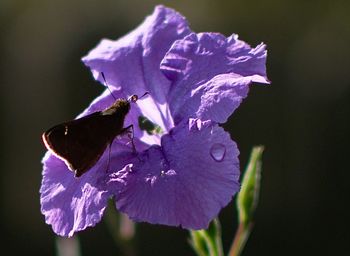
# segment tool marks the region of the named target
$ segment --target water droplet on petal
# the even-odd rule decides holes
[[[224,159],[226,151],[226,149],[225,145],[217,143],[213,144],[210,150],[210,154],[213,159],[218,162],[222,161]]]

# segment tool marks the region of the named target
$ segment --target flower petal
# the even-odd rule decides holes
[[[80,178],[76,179],[71,171],[69,171],[64,162],[52,155],[47,153],[43,161],[44,165],[42,186],[40,190],[41,196],[41,212],[45,215],[46,223],[51,224],[55,233],[62,236],[72,236],[77,231],[82,230],[89,226],[94,226],[101,218],[107,204],[107,200],[110,195],[106,190],[103,184],[104,177],[101,172],[92,171],[85,174]]]
[[[147,91],[151,97],[145,100],[147,107],[142,109],[156,109],[144,114],[152,121],[158,124],[164,130],[170,129],[173,125],[169,116],[169,112],[165,104],[170,84],[169,80],[165,77],[159,69],[160,62],[175,40],[182,38],[191,32],[190,31],[185,18],[175,11],[169,8],[162,6],[157,6],[153,14],[145,19],[141,25],[129,34],[115,41],[105,39],[100,42],[100,44],[81,60],[92,70],[95,79],[103,82],[102,77],[99,73],[104,72],[109,85],[118,89],[122,89],[126,95],[130,95],[134,94],[141,95]]]
[[[62,236],[71,236],[76,232],[84,229],[87,227],[93,226],[100,221],[107,203],[108,198],[112,196],[111,191],[108,191],[106,183],[108,158],[111,157],[110,164],[114,172],[121,169],[134,157],[130,148],[119,143],[114,143],[110,153],[114,155],[109,156],[108,149],[94,167],[80,177],[75,178],[73,173],[67,167],[64,162],[48,152],[43,159],[44,166],[42,183],[40,191],[41,195],[41,212],[45,215],[46,223],[51,224],[55,233]]]
[[[248,85],[252,82],[269,83],[267,79],[265,67],[266,55],[265,45],[261,44],[253,49],[244,42],[239,40],[237,35],[233,35],[227,38],[220,34],[216,33],[202,33],[198,34],[191,34],[184,38],[175,42],[169,51],[165,56],[161,64],[161,69],[166,76],[174,82],[169,93],[169,102],[170,108],[175,124],[190,117],[207,118],[219,122],[225,122],[228,117],[239,105],[243,98],[247,95],[248,89],[243,87]],[[226,101],[225,106],[229,100],[233,105],[230,110],[217,116],[217,111],[212,111],[207,107],[211,106],[217,108],[222,100]],[[222,97],[221,90],[215,89],[218,87],[225,88],[225,96]],[[202,108],[207,110],[204,117]],[[196,101],[191,105],[186,103]],[[209,105],[205,100],[210,99]],[[215,98],[215,104],[211,101]],[[202,104],[206,104],[203,108]],[[213,112],[212,116],[209,112]]]
[[[191,119],[189,123],[184,122],[173,129],[169,134],[162,137],[162,146],[153,146],[139,156],[139,160],[126,166],[123,170],[112,175],[109,184],[116,194],[117,208],[128,215],[132,219],[136,221],[145,221],[156,224],[179,226],[190,229],[199,229],[206,228],[209,222],[219,213],[220,209],[228,204],[233,196],[239,189],[239,171],[238,150],[235,143],[230,139],[230,135],[217,125],[209,121],[203,122]]]
[[[178,110],[178,114],[174,117],[174,122],[177,123],[184,119],[195,116],[203,120],[211,120],[220,123],[225,123],[227,119],[234,111],[248,94],[249,89],[248,85],[252,82],[251,77],[241,77],[232,73],[217,75],[207,82],[199,86],[195,89],[191,91],[190,97],[183,99],[182,104]]]

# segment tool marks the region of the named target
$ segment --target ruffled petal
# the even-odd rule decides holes
[[[42,185],[40,190],[41,196],[41,212],[45,215],[46,223],[51,224],[55,233],[62,236],[72,236],[77,231],[85,229],[86,227],[93,226],[100,221],[105,208],[107,204],[107,200],[110,195],[109,191],[106,191],[103,172],[98,172],[96,168],[83,175],[81,178],[75,178],[72,172],[68,170],[64,162],[47,153],[43,161],[44,165]]]
[[[146,92],[150,92],[150,97],[144,100],[145,108],[142,106],[143,110],[151,109],[152,111],[145,111],[144,115],[152,121],[160,126],[166,131],[173,127],[172,120],[169,113],[166,102],[170,83],[168,79],[163,75],[159,69],[160,62],[175,40],[182,38],[191,32],[184,17],[172,9],[161,6],[157,6],[153,14],[146,18],[144,22],[137,28],[127,35],[115,41],[105,39],[101,41],[99,45],[91,51],[82,60],[92,71],[95,78],[103,83],[100,73],[104,72],[109,85],[117,89],[122,89],[126,95],[130,95],[134,94],[141,95]]]
[[[132,219],[136,221],[144,221],[156,224],[162,224],[176,226],[181,226],[188,229],[201,229],[206,228],[211,220],[219,213],[220,209],[228,204],[234,195],[239,189],[239,169],[238,150],[235,143],[231,140],[230,135],[217,125],[209,121],[203,122],[191,119],[189,123],[184,122],[173,129],[169,134],[162,137],[162,146],[153,146],[139,156],[137,161],[128,165],[122,170],[112,175],[109,184],[111,190],[115,190],[117,208],[128,215]]]
[[[43,159],[43,178],[40,191],[41,195],[41,212],[45,215],[46,223],[51,225],[55,233],[62,236],[71,236],[76,232],[94,225],[100,221],[106,206],[108,198],[114,194],[107,190],[106,179],[108,172],[114,172],[123,168],[134,156],[130,147],[119,143],[114,143],[109,156],[108,149],[98,162],[87,172],[78,178],[75,178],[73,173],[67,167],[64,162],[48,152]],[[108,170],[108,158],[110,158],[110,167]]]
[[[173,83],[168,97],[170,108],[175,124],[189,117],[207,118],[219,122],[225,122],[230,114],[237,108],[242,100],[247,95],[248,89],[242,86],[248,87],[251,82],[269,83],[266,74],[265,64],[266,60],[266,54],[265,45],[261,44],[252,49],[249,45],[244,42],[239,40],[237,35],[233,35],[227,38],[220,34],[216,33],[202,33],[198,34],[191,34],[184,38],[176,41],[164,58],[160,67],[163,72]],[[222,100],[226,102],[225,106],[229,100],[233,105],[229,111],[216,115],[217,111],[208,109],[209,105],[217,109]],[[222,92],[216,87],[225,88],[224,97],[220,97]],[[206,110],[206,116],[201,115],[204,107]],[[195,101],[195,104],[191,106],[187,103]],[[208,114],[212,111],[214,115]],[[210,100],[209,104],[205,100]],[[215,104],[212,102],[215,98]]]
[[[249,88],[248,86],[252,81],[250,77],[241,77],[231,73],[227,74],[217,75],[207,82],[199,86],[195,89],[191,91],[190,97],[182,99],[182,104],[178,110],[174,118],[175,123],[177,123],[184,119],[194,116],[203,120],[211,120],[220,123],[225,123],[227,119],[234,111],[248,94]]]

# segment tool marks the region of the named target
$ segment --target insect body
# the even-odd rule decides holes
[[[42,138],[47,149],[66,163],[70,170],[74,172],[76,177],[79,177],[95,165],[102,155],[107,147],[111,145],[115,137],[126,132],[133,125],[123,128],[124,120],[130,109],[130,102],[136,102],[138,98],[137,95],[133,95],[128,99],[118,99],[108,108],[102,111],[95,112],[84,117],[57,125],[42,134]]]

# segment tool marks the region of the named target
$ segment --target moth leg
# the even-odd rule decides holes
[[[114,140],[114,138],[108,146],[109,153],[108,154],[108,158],[106,172],[107,174],[110,166],[110,160],[111,148]]]
[[[136,148],[133,140],[134,138],[134,129],[132,124],[123,129],[123,132],[126,132],[129,138],[132,145],[133,151],[135,154],[136,152]]]

